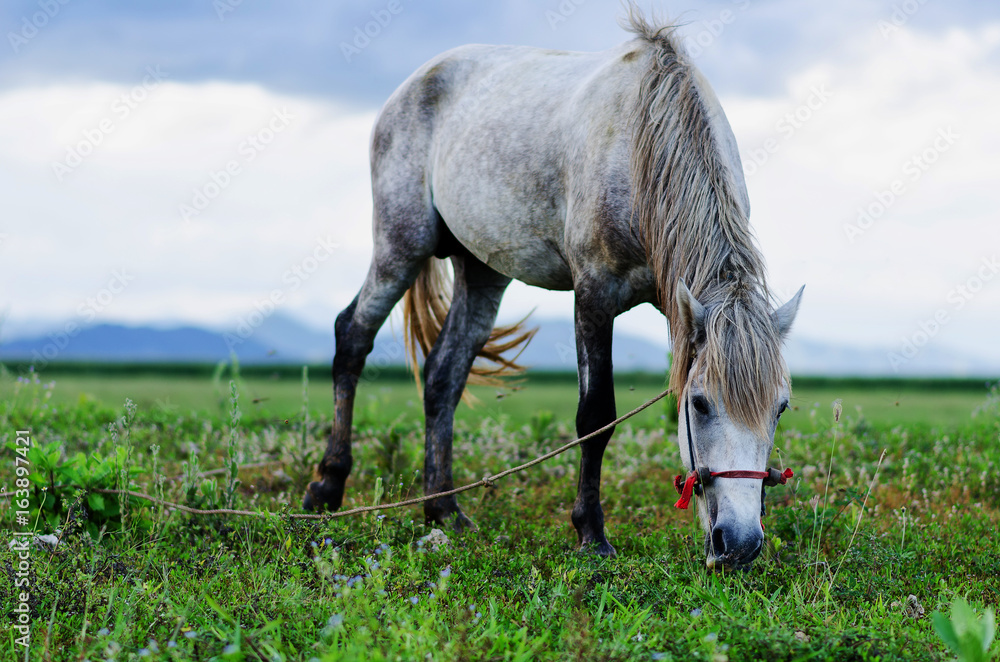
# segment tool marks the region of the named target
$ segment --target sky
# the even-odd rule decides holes
[[[6,317],[0,337],[71,323],[191,323],[225,329],[270,307],[324,329],[360,288],[371,254],[368,137],[380,105],[410,73],[435,54],[465,43],[510,43],[571,50],[605,50],[630,37],[617,23],[623,12],[618,1],[568,0],[472,2],[395,0],[316,2],[15,0],[0,7],[0,309]],[[807,285],[794,335],[831,344],[883,349],[904,358],[932,347],[1000,362],[996,328],[1000,319],[1000,193],[996,157],[1000,150],[1000,7],[996,3],[932,0],[813,2],[774,0],[641,2],[640,6],[672,18],[693,61],[717,92],[740,147],[752,208],[751,223],[768,264],[770,285],[782,300]],[[500,318],[510,320],[534,309],[547,317],[572,316],[573,296],[515,284],[507,292]],[[645,305],[620,317],[616,327],[665,344],[668,328],[657,310]]]

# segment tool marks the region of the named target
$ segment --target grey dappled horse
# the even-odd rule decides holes
[[[579,384],[578,435],[588,434],[616,418],[611,355],[613,319],[642,302],[655,304],[669,320],[674,358],[669,383],[687,410],[680,420],[681,455],[687,467],[764,470],[771,450],[776,423],[789,398],[789,384],[780,349],[797,310],[802,291],[780,309],[771,310],[763,260],[749,229],[749,203],[735,139],[714,92],[681,52],[669,28],[653,25],[633,10],[628,20],[634,39],[601,53],[564,52],[522,47],[471,45],[445,52],[418,69],[388,100],[377,119],[371,141],[374,256],[361,292],[336,320],[333,372],[336,420],[319,471],[322,479],[308,486],[304,507],[339,509],[352,463],[351,426],[356,386],[375,336],[394,306],[406,293],[405,314],[411,345],[427,353],[423,369],[426,434],[424,488],[427,495],[452,488],[453,417],[470,373],[489,373],[476,356],[494,360],[498,373],[518,366],[501,355],[531,337],[519,325],[493,330],[500,299],[513,278],[545,289],[574,291]],[[735,478],[706,485],[697,499],[710,565],[741,566],[753,560],[762,548],[761,479]],[[599,491],[602,459],[611,431],[584,443],[572,520],[582,546],[602,555],[616,554],[606,537]],[[428,522],[471,526],[453,495],[424,503]],[[450,292],[443,259],[452,260],[454,285]]]

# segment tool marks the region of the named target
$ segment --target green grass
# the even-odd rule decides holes
[[[792,409],[783,418],[784,425],[799,428],[815,427],[814,418],[827,412],[835,399],[842,399],[845,413],[877,425],[907,424],[962,425],[971,422],[971,412],[986,397],[985,383],[960,383],[949,389],[944,381],[936,388],[928,388],[920,382],[845,380],[794,379]],[[197,412],[210,416],[222,414],[228,406],[228,381],[195,374],[82,374],[46,373],[43,381],[55,381],[59,386],[52,392],[52,406],[77,406],[83,400],[92,400],[104,407],[117,407],[129,397],[144,411]],[[471,387],[478,401],[474,406],[460,405],[456,419],[474,425],[485,419],[503,419],[517,426],[527,424],[538,412],[549,411],[560,421],[574,421],[577,395],[575,375],[544,374],[536,378],[530,373],[517,390]],[[290,371],[275,372],[268,376],[256,375],[243,377],[243,414],[255,420],[269,419],[277,423],[298,414],[303,403],[300,375]],[[357,398],[358,413],[363,417],[378,416],[388,420],[403,416],[409,419],[422,418],[422,403],[413,380],[395,372],[389,378],[361,383]],[[616,401],[619,413],[625,413],[661,391],[664,384],[654,375],[626,374],[617,376]],[[311,369],[308,397],[312,417],[328,416],[332,410],[332,390],[328,369]],[[667,411],[666,402],[642,413],[634,423],[652,427]],[[0,399],[9,399],[13,393],[13,378],[0,379]]]
[[[822,386],[797,388],[798,411],[789,412],[776,439],[776,452],[798,474],[788,487],[770,490],[766,550],[750,571],[721,575],[705,572],[701,532],[691,512],[675,511],[672,475],[681,470],[674,426],[661,405],[619,428],[605,461],[603,489],[608,535],[620,555],[607,561],[578,553],[568,514],[575,492],[576,450],[461,500],[480,528],[436,550],[419,540],[429,533],[418,508],[322,523],[289,519],[280,513],[296,511],[329,423],[329,384],[313,378],[309,390],[310,421],[303,423],[301,385],[297,380],[246,378],[239,400],[242,420],[232,427],[228,386],[204,377],[96,377],[57,375],[55,388],[0,379],[0,425],[7,443],[17,429],[31,429],[36,444],[55,444],[57,471],[72,465],[80,479],[109,484],[95,462],[110,457],[141,471],[130,478],[135,487],[202,508],[222,504],[228,487],[236,487],[236,506],[276,513],[269,518],[194,517],[128,500],[124,527],[112,497],[96,502],[56,484],[64,499],[38,527],[63,531],[56,550],[35,548],[30,556],[31,660],[279,660],[651,659],[674,660],[950,660],[929,616],[960,595],[979,608],[1000,603],[1000,413],[995,402],[974,419],[970,412],[987,400],[987,392]],[[455,442],[455,480],[461,484],[535,456],[572,437],[576,389],[569,383],[530,383],[498,400],[495,391],[479,390],[480,406],[461,412]],[[422,417],[413,385],[391,381],[363,385],[356,424],[355,465],[345,505],[369,505],[384,484],[383,502],[420,493]],[[0,604],[15,605],[16,552],[0,546]],[[233,439],[241,463],[277,462],[241,472],[239,485],[219,474],[197,478],[194,471],[225,467]],[[623,412],[659,390],[655,384],[619,382],[618,407]],[[0,645],[0,659],[25,659],[12,631]],[[7,449],[0,470],[0,487],[13,484],[14,451]],[[4,540],[20,530],[8,505],[0,506]],[[107,429],[121,415],[125,396],[139,405],[133,421]],[[834,424],[829,402],[843,398],[845,418]],[[71,463],[76,452],[95,466]],[[908,606],[912,594],[925,613]]]

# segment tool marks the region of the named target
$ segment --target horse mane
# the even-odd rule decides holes
[[[669,385],[678,398],[682,397],[690,370],[694,365],[703,375],[705,389],[714,399],[721,395],[727,413],[738,422],[757,431],[765,431],[771,420],[773,397],[788,374],[780,353],[781,337],[771,317],[763,257],[754,242],[746,209],[741,205],[737,181],[723,157],[692,67],[674,37],[674,26],[645,19],[633,2],[629,2],[626,28],[651,47],[650,64],[642,78],[630,124],[632,132],[631,174],[633,221],[657,285],[659,303],[668,319],[672,338],[672,360]],[[682,279],[707,310],[703,337],[694,337],[681,318],[676,296],[677,282]]]

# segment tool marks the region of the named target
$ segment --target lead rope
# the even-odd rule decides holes
[[[624,415],[619,417],[602,427],[565,444],[528,462],[492,475],[487,475],[479,480],[454,489],[391,503],[366,506],[324,514],[302,513],[282,514],[289,519],[325,520],[345,517],[365,513],[399,508],[457,494],[480,487],[489,487],[502,478],[520,472],[558,455],[612,429],[641,412],[668,395],[671,391],[667,389]],[[115,489],[94,489],[89,491],[107,494],[126,494],[156,504],[176,509],[180,511],[198,515],[221,515],[267,517],[273,514],[265,511],[251,511],[227,509],[195,509],[183,505],[161,500],[140,492]],[[14,492],[0,494],[0,498],[14,496]]]

